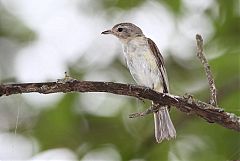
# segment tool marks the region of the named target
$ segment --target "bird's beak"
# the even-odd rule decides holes
[[[107,31],[104,31],[100,34],[112,34],[112,31],[110,30],[105,30]]]

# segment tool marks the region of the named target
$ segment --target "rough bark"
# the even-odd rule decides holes
[[[75,80],[64,83],[53,82],[35,83],[6,84],[0,85],[0,97],[7,96],[14,94],[31,93],[35,92],[44,94],[57,93],[61,92],[65,93],[72,92],[104,92],[135,97],[141,99],[147,99],[163,105],[167,105],[174,106],[181,111],[190,114],[195,114],[200,117],[212,123],[216,123],[225,127],[233,130],[240,131],[240,118],[234,114],[226,112],[222,109],[196,99],[189,95],[183,97],[167,94],[159,93],[149,88],[135,85],[117,83],[109,82],[102,82],[82,81]],[[154,112],[149,109],[146,114]],[[136,117],[133,114],[132,117]],[[141,114],[138,116],[142,116]]]

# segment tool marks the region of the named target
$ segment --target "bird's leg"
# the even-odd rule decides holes
[[[160,105],[158,104],[157,104],[153,102],[152,101],[152,104],[149,108],[153,111],[151,112],[156,112],[160,109],[156,108]],[[151,89],[154,90],[154,83],[152,83],[152,85]]]

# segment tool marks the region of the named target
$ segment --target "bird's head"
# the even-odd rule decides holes
[[[139,36],[143,36],[144,35],[141,29],[135,25],[131,23],[118,23],[120,24],[116,24],[112,29],[108,30],[102,32],[102,34],[111,34],[115,36],[121,40],[124,41],[126,41]]]

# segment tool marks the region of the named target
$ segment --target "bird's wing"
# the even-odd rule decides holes
[[[152,53],[154,56],[156,60],[156,62],[160,72],[163,85],[163,93],[168,93],[169,90],[168,79],[166,71],[164,64],[163,58],[159,50],[154,42],[149,38],[147,38],[148,43],[152,52]]]

